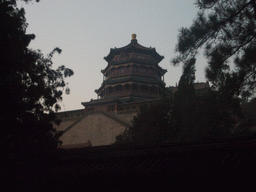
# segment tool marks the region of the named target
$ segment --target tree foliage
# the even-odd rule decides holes
[[[178,87],[178,91],[174,95],[174,99],[171,97],[166,97],[152,104],[142,106],[138,114],[133,121],[133,126],[128,129],[122,134],[117,137],[117,144],[123,143],[146,144],[150,143],[170,141],[171,140],[176,139],[177,133],[187,131],[192,129],[193,116],[195,109],[195,92],[193,84],[195,77],[195,70],[194,66],[195,62],[195,59],[191,59],[191,60],[185,63],[183,70],[183,74],[180,79]]]
[[[256,98],[255,98],[248,101],[244,101],[241,105],[242,113],[242,117],[240,121],[231,129],[232,135],[237,138],[245,138],[249,139],[250,138],[255,139],[256,133]]]
[[[256,59],[255,54],[256,48],[256,4],[254,0],[196,0],[196,4],[199,10],[196,18],[190,28],[181,28],[178,37],[178,42],[176,46],[176,50],[179,54],[171,61],[174,65],[191,59],[196,57],[200,49],[204,49],[204,54],[208,62],[206,70],[206,76],[217,90],[224,95],[234,97],[241,96],[246,99],[254,93],[256,86]],[[230,63],[234,64],[234,69],[230,70]]]
[[[178,88],[177,92],[174,93],[174,98],[169,119],[170,119],[170,122],[172,129],[176,130],[176,132],[187,132],[192,129],[193,129],[194,123],[193,123],[195,108],[195,91],[194,87],[195,73],[195,59],[192,59],[184,63],[183,69],[183,73],[179,81]]]
[[[25,16],[25,10],[16,7],[16,1],[1,0],[0,3],[0,56],[1,60],[0,81],[0,87],[2,94],[0,105],[1,110],[0,114],[1,140],[7,150],[13,149],[21,153],[26,154],[37,151],[40,153],[55,148],[58,144],[58,135],[52,124],[56,120],[54,113],[60,109],[58,102],[62,100],[62,95],[63,91],[70,92],[66,85],[65,78],[73,75],[73,71],[63,65],[53,70],[53,65],[52,58],[55,53],[61,53],[61,49],[56,48],[46,57],[42,54],[40,50],[33,50],[28,48],[29,42],[35,38],[35,34],[26,34],[26,29],[28,25]],[[8,141],[10,145],[7,145]]]
[[[239,105],[239,100],[234,99],[230,101],[220,95],[219,91],[213,91],[208,88],[201,93],[202,90],[195,90],[194,86],[195,74],[195,59],[193,58],[184,63],[182,75],[179,82],[177,91],[173,93],[173,97],[165,98],[153,104],[143,106],[136,117],[134,117],[133,126],[128,129],[123,133],[116,137],[116,144],[123,144],[127,143],[138,144],[146,144],[160,142],[175,142],[184,141],[207,140],[211,140],[222,139],[229,136],[230,130],[236,123],[236,118],[242,114]]]
[[[244,102],[242,105],[243,114],[247,117],[250,118],[256,118],[256,98],[252,99],[252,100],[248,102]]]
[[[134,124],[123,133],[116,137],[116,143],[119,144],[131,143],[136,144],[148,144],[156,142],[161,142],[166,140],[172,136],[172,134],[169,125],[169,117],[168,113],[170,109],[170,99],[168,98],[163,98],[163,99],[157,102],[149,104],[142,105],[138,113],[134,118],[132,123]]]
[[[230,130],[235,127],[239,120],[245,118],[240,105],[242,97],[245,100],[254,96],[256,88],[256,5],[255,0],[196,0],[196,6],[199,8],[197,16],[192,25],[188,28],[181,28],[178,37],[178,42],[176,46],[177,56],[172,60],[173,66],[183,62],[183,73],[179,82],[178,90],[175,94],[168,111],[168,119],[167,130],[171,130],[176,133],[180,140],[187,138],[188,140],[201,139],[221,139],[230,135]],[[140,112],[135,120],[132,128],[122,135],[123,138],[135,138],[138,140],[148,137],[153,141],[151,135],[157,135],[157,126],[148,126],[158,124],[152,116],[157,109],[150,107]],[[198,95],[193,87],[195,76],[195,59],[202,48],[208,63],[205,70],[206,76],[213,86],[213,90],[209,91],[202,95]],[[164,117],[167,113],[161,113]],[[136,138],[135,133],[137,134],[138,138]]]
[[[220,139],[229,136],[230,129],[237,123],[236,119],[241,117],[241,109],[239,103],[240,100],[236,98],[225,97],[223,94],[218,91],[214,91],[209,88],[205,90],[195,90],[194,86],[195,74],[195,58],[191,58],[191,59],[184,62],[183,69],[183,73],[180,79],[177,92],[175,93],[174,102],[170,116],[171,127],[177,131],[178,135],[178,140],[185,140]]]

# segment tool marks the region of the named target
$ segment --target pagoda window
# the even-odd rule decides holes
[[[148,68],[147,67],[143,67],[143,73],[147,74],[148,72]]]
[[[153,85],[150,89],[150,93],[152,94],[156,94],[156,87],[154,86]]]
[[[135,66],[132,66],[132,72],[137,73],[138,68],[135,64]]]
[[[141,85],[140,90],[143,92],[147,92],[149,87],[146,85]]]
[[[136,105],[132,105],[132,107],[131,105],[132,109],[137,109],[139,107]]]
[[[108,111],[115,111],[115,105],[111,104],[113,105],[108,105]]]
[[[126,53],[126,59],[130,59],[131,58],[131,54],[130,53]]]
[[[132,90],[134,91],[138,91],[139,87],[138,84],[132,84]]]
[[[123,74],[125,71],[125,67],[119,67],[118,69],[118,73],[121,74]]]
[[[131,85],[129,84],[125,84],[124,87],[124,91],[126,92],[130,91],[130,89]]]
[[[108,91],[109,95],[113,93],[113,87],[106,88],[108,89]]]
[[[101,97],[104,97],[105,95],[105,90],[101,92]]]
[[[87,112],[95,111],[95,107],[88,107],[87,110]]]
[[[147,67],[141,66],[140,66],[138,68],[138,72],[140,73],[147,74],[147,70],[148,72]]]
[[[162,91],[159,87],[159,95],[162,95]]]
[[[128,72],[131,72],[132,70],[132,66],[130,65],[129,64],[126,68],[127,73]]]
[[[141,73],[143,73],[143,69],[140,65],[138,68],[138,72]]]
[[[112,68],[111,70],[111,74],[114,75],[116,74],[116,68]]]
[[[149,75],[150,74],[154,74],[154,70],[151,66],[148,70]]]
[[[146,60],[146,56],[142,55],[137,55],[138,60],[139,59]]]
[[[126,54],[125,53],[121,53],[121,58],[122,60],[126,58]]]
[[[116,93],[121,93],[122,91],[122,85],[119,85],[115,86]]]

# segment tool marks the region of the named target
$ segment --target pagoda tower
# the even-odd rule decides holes
[[[145,47],[139,44],[136,38],[136,34],[132,34],[132,38],[130,43],[124,47],[111,49],[108,55],[104,58],[108,63],[106,68],[101,71],[103,75],[103,82],[99,89],[94,90],[98,96],[98,100],[92,100],[89,102],[82,103],[87,109],[87,111],[94,111],[96,108],[105,111],[116,111],[118,107],[117,105],[141,102],[143,101],[159,99],[169,91],[165,88],[164,75],[168,70],[163,69],[158,65],[164,57],[158,54],[154,48]]]
[[[148,48],[138,44],[135,33],[133,35],[130,43],[124,47],[111,49],[108,55],[104,58],[107,62],[106,68],[101,71],[103,75],[103,81],[100,87],[95,91],[99,97],[88,102],[81,102],[85,109],[58,113],[58,117],[62,120],[61,124],[55,128],[62,133],[60,140],[63,141],[62,148],[79,148],[89,146],[97,146],[110,145],[116,142],[116,136],[123,133],[133,125],[133,120],[138,114],[140,106],[156,103],[166,94],[171,96],[177,89],[177,87],[165,87],[164,74],[168,71],[158,66],[164,57],[158,54],[154,48]],[[210,90],[209,83],[194,83],[195,90],[200,94]]]

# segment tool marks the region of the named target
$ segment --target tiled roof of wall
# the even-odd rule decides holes
[[[205,186],[205,190],[226,190],[231,189],[239,183],[244,187],[245,183],[240,179],[247,180],[246,187],[255,183],[256,160],[256,140],[242,140],[240,141],[232,141],[212,143],[174,144],[159,144],[143,146],[125,146],[117,147],[113,146],[91,147],[76,149],[63,150],[59,151],[57,158],[51,160],[48,164],[37,167],[36,172],[39,178],[38,180],[41,187],[45,187],[50,182],[59,190],[68,186],[73,187],[72,190],[86,189],[87,190],[95,190],[99,188],[104,191],[108,190],[121,191],[125,189],[135,191],[147,190],[148,191],[162,191],[174,186],[186,189],[195,189],[195,187]],[[26,168],[24,166],[22,173],[25,173]],[[22,180],[27,176],[24,174]],[[136,189],[132,188],[136,185]]]

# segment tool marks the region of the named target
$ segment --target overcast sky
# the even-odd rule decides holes
[[[181,27],[189,27],[195,18],[197,10],[193,0],[42,0],[38,3],[28,3],[20,2],[18,7],[24,7],[28,24],[27,33],[35,33],[36,39],[31,42],[30,47],[34,49],[39,49],[46,55],[56,47],[62,48],[62,53],[54,56],[54,68],[63,65],[74,70],[74,76],[68,79],[70,91],[70,95],[64,96],[61,105],[62,111],[65,111],[84,108],[80,102],[85,102],[98,97],[94,91],[100,87],[104,77],[100,71],[106,67],[108,63],[102,58],[109,54],[110,48],[121,47],[125,46],[130,43],[132,33],[137,34],[138,43],[147,47],[155,47],[157,52],[165,57],[159,65],[168,71],[165,75],[165,82],[167,86],[174,86],[179,80],[182,70],[182,66],[174,67],[169,63],[175,54],[175,46],[177,39],[178,32]],[[200,82],[205,81],[204,73],[205,63],[204,59],[198,59],[196,69],[196,81]]]

